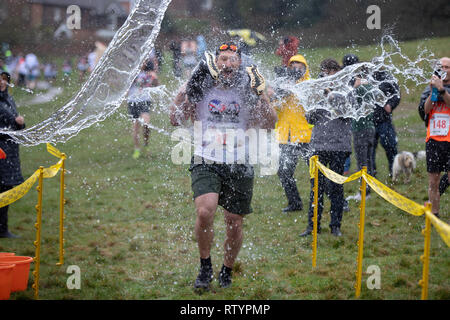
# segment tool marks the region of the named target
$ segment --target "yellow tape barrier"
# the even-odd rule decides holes
[[[425,214],[430,218],[431,222],[435,227],[437,231],[445,243],[450,247],[450,226],[439,219],[423,206],[401,195],[388,187],[373,177],[361,171],[355,173],[349,177],[346,177],[338,174],[328,168],[319,162],[317,155],[310,158],[310,174],[312,178],[316,165],[323,174],[329,179],[336,183],[341,184],[353,181],[361,177],[363,177],[372,189],[387,201],[404,211],[413,215],[418,216]]]
[[[39,175],[39,168],[23,183],[7,191],[0,194],[0,208],[8,205],[18,200],[28,193],[28,192],[38,179]],[[61,159],[54,165],[48,168],[44,168],[44,178],[51,178],[55,176],[61,168],[65,155],[55,148],[49,144],[47,144],[47,151],[51,154]]]

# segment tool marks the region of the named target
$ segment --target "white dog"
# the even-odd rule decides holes
[[[397,181],[397,179],[401,173],[404,173],[405,175],[406,180],[404,180],[405,184],[410,182],[410,178],[413,171],[416,167],[416,158],[413,153],[405,151],[402,152],[397,154],[394,159],[392,173],[392,177],[393,181]]]

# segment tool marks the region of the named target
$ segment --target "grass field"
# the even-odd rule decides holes
[[[171,148],[175,143],[166,135],[155,132],[151,134],[150,154],[138,160],[132,160],[131,123],[126,118],[127,111],[125,106],[110,118],[87,129],[67,142],[55,146],[67,155],[65,265],[58,267],[59,181],[55,178],[44,181],[44,191],[40,299],[354,299],[359,212],[358,203],[350,202],[350,212],[344,213],[341,239],[329,234],[329,201],[325,200],[325,208],[322,220],[322,233],[319,237],[317,268],[313,270],[311,264],[311,238],[300,238],[298,234],[306,228],[307,210],[290,214],[282,214],[280,209],[286,206],[285,196],[277,176],[256,177],[252,204],[254,212],[245,219],[243,246],[234,269],[233,287],[222,290],[214,280],[211,292],[200,295],[194,293],[192,285],[198,271],[199,258],[194,232],[195,212],[187,166],[174,165],[170,160]],[[417,284],[422,275],[423,237],[420,233],[425,219],[401,211],[374,194],[367,202],[365,243],[363,272],[371,265],[378,265],[381,271],[381,290],[369,290],[366,285],[368,274],[363,273],[361,299],[420,299],[421,287]],[[19,255],[34,256],[34,249],[37,193],[33,187],[28,194],[10,207],[9,216],[10,230],[22,236],[17,240],[0,239],[0,251],[11,251]],[[403,94],[401,104],[393,115],[399,141],[399,150],[419,151],[424,149],[425,128],[417,113],[418,98],[423,87],[412,87],[409,95]],[[429,286],[429,299],[450,299],[450,251],[434,229],[432,235]],[[388,177],[386,156],[380,146],[377,152],[378,179],[400,193],[421,204],[427,200],[427,177],[424,160],[420,162],[410,184],[392,183]],[[64,94],[52,103],[27,107],[28,94],[15,89],[16,98],[23,103],[18,108],[29,126],[42,120],[59,108],[78,90],[79,85],[66,87]],[[49,166],[58,160],[46,152],[45,144],[34,147],[20,147],[24,178],[30,176],[40,165]],[[419,46],[426,47],[438,56],[450,55],[448,44],[450,37],[402,43],[404,52],[414,58]],[[224,214],[218,209],[215,221],[215,238],[212,253],[213,269],[217,274],[223,262]],[[304,51],[316,77],[318,64],[323,58],[334,57],[340,61],[348,48],[323,48]],[[296,171],[300,193],[306,208],[309,203],[309,184],[308,169],[302,161]],[[81,290],[69,290],[66,285],[68,277],[66,270],[69,265],[78,265],[81,271]],[[365,61],[380,52],[377,46],[351,48]],[[448,192],[441,198],[441,215],[444,222],[449,222],[450,197]],[[31,272],[28,291],[12,293],[11,299],[33,299]],[[345,185],[345,196],[358,192],[358,182]],[[261,58],[269,67],[278,61],[270,54]],[[169,129],[168,119],[159,117],[157,124]],[[162,83],[169,79],[168,67],[163,66]],[[356,160],[352,158],[351,172],[356,172]]]

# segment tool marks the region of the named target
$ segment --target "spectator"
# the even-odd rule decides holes
[[[17,61],[16,57],[13,56],[12,51],[8,49],[5,53],[5,62],[7,67],[7,71],[8,73],[12,73],[16,67]]]
[[[185,78],[189,78],[188,77],[197,63],[197,44],[195,40],[184,40],[181,44],[181,51],[183,66],[184,74]]]
[[[84,80],[89,69],[88,57],[85,55],[81,57],[77,65],[77,67],[79,74],[79,80],[80,82],[84,81]]]
[[[310,155],[309,143],[311,138],[311,127],[306,120],[305,115],[305,111],[293,94],[285,93],[280,90],[275,90],[276,94],[280,98],[281,104],[277,109],[278,119],[276,126],[280,148],[280,155],[278,175],[288,200],[288,206],[282,209],[282,212],[300,211],[303,207],[294,176],[299,157],[307,160]],[[294,55],[289,60],[289,65],[287,69],[287,79],[292,85],[310,79],[310,75],[308,65],[305,58],[301,55]]]
[[[333,171],[341,175],[343,174],[346,160],[352,151],[351,138],[351,120],[341,117],[334,119],[329,119],[330,111],[323,109],[317,109],[307,114],[308,123],[313,124],[312,135],[310,144],[314,154],[319,156],[319,161]],[[323,174],[319,172],[318,191],[318,232],[321,232],[320,222],[323,209],[323,195],[325,191],[328,195],[331,202],[331,220],[330,224],[331,234],[335,236],[343,236],[340,230],[344,203],[344,190],[343,185],[337,184],[325,178]],[[314,204],[314,179],[311,180],[310,204],[308,214],[308,225],[306,230],[299,236],[304,237],[310,235],[313,229]],[[320,68],[323,75],[327,76],[332,75],[341,70],[341,67],[335,59],[326,59],[321,62]],[[344,105],[348,103],[347,97],[337,93],[333,93],[328,87],[324,92],[327,97],[327,104],[334,106]]]
[[[0,147],[6,154],[6,159],[0,159],[0,193],[6,192],[24,181],[21,171],[19,152],[19,145],[11,140],[9,136],[5,134],[0,134]],[[9,73],[3,72],[2,71],[0,81],[0,129],[5,130],[20,130],[25,128],[24,118],[17,113],[16,106],[13,98],[8,94],[8,89],[11,79]],[[8,206],[0,208],[0,238],[15,238],[19,237],[9,231],[8,226]]]
[[[70,59],[65,59],[62,66],[63,78],[64,81],[68,81],[72,73],[72,65]]]
[[[95,69],[96,63],[97,55],[95,51],[93,51],[88,54],[88,61],[89,67],[88,71],[91,72]]]
[[[27,80],[27,87],[32,90],[36,87],[36,83],[37,79],[40,75],[40,67],[38,59],[35,54],[31,53],[30,53],[26,55],[25,60],[25,64]]]
[[[366,165],[368,174],[373,175],[373,167],[372,158],[375,139],[375,126],[373,120],[373,112],[368,115],[357,120],[352,120],[353,144],[359,171]],[[350,81],[349,85],[354,88],[353,95],[355,99],[355,107],[357,108],[362,105],[363,102],[368,103],[373,103],[374,99],[370,92],[372,87],[367,80],[359,76],[357,76]],[[359,63],[359,58],[355,55],[349,54],[343,57],[343,66],[344,68],[354,64]],[[355,196],[350,196],[345,200],[361,200],[361,195],[359,191]],[[366,197],[370,197],[370,187],[367,185]]]
[[[427,169],[429,180],[429,186],[428,191],[429,199],[432,205],[432,213],[439,217],[440,205],[440,195],[439,188],[440,172],[447,172],[447,177],[450,169],[450,132],[449,128],[450,124],[450,58],[446,57],[440,59],[440,65],[445,75],[441,77],[440,75],[434,74],[431,79],[429,87],[426,88],[422,94],[418,110],[422,110],[425,117],[427,127],[426,146],[426,155]]]
[[[8,70],[7,66],[2,58],[1,60],[0,58],[0,71],[7,72],[8,72]]]
[[[375,104],[376,108],[375,108],[373,117],[375,128],[375,139],[372,160],[374,168],[374,177],[377,173],[376,162],[376,149],[379,141],[385,151],[387,157],[389,168],[389,175],[392,176],[392,168],[394,159],[397,153],[397,135],[392,120],[392,112],[400,104],[400,90],[396,79],[386,71],[378,71],[373,74],[373,78],[380,83],[378,87],[388,99],[384,106],[380,106],[379,104]]]
[[[173,70],[174,74],[177,78],[181,77],[181,68],[180,64],[181,58],[181,44],[179,41],[173,40],[170,44],[169,49],[171,50],[173,58]]]
[[[205,39],[203,35],[198,35],[196,39],[197,43],[197,56],[199,60],[202,59],[203,59],[204,54],[207,49],[207,45]]]
[[[44,76],[46,80],[46,81],[50,82],[56,79],[57,74],[57,70],[55,65],[51,63],[46,63],[44,69]]]
[[[153,72],[155,72],[157,75],[159,72],[160,62],[162,58],[160,58],[161,54],[160,53],[157,49],[153,48],[150,53],[148,57],[147,62],[152,64],[151,68]]]
[[[292,56],[296,55],[298,51],[298,47],[300,42],[298,38],[294,36],[288,36],[279,41],[279,46],[275,53],[282,58],[282,64],[287,67],[289,64],[289,60]]]
[[[17,81],[18,86],[23,87],[27,86],[26,85],[27,70],[25,62],[25,59],[22,54],[20,54],[18,59],[17,68]]]

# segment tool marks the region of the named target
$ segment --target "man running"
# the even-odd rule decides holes
[[[277,118],[275,111],[270,107],[268,98],[264,91],[264,80],[255,66],[243,67],[240,49],[233,43],[225,43],[216,49],[216,56],[206,51],[205,59],[198,64],[185,88],[177,97],[171,109],[171,123],[176,126],[189,119],[200,122],[202,129],[202,145],[196,145],[190,169],[197,217],[195,227],[195,232],[200,255],[200,271],[194,285],[195,289],[209,289],[213,276],[213,270],[210,254],[214,233],[213,226],[215,213],[218,205],[223,206],[226,226],[226,237],[224,245],[224,261],[219,276],[219,285],[224,288],[230,287],[232,282],[231,277],[232,269],[243,242],[243,226],[244,216],[252,212],[251,203],[254,179],[253,167],[248,163],[248,149],[246,150],[244,162],[240,161],[237,149],[240,139],[226,139],[225,131],[254,128],[273,129]],[[217,138],[224,152],[208,151],[208,142],[214,140],[217,144]],[[208,140],[207,131],[217,133],[214,139]]]
[[[143,135],[143,145],[146,150],[148,147],[150,130],[148,126],[150,119],[150,108],[152,104],[149,94],[145,90],[146,88],[158,86],[159,83],[157,74],[155,70],[156,62],[156,57],[153,59],[148,59],[144,64],[141,71],[136,78],[129,91],[128,96],[128,110],[129,114],[133,119],[133,134],[134,148],[133,159],[138,159],[141,154],[141,148],[139,140],[141,127],[142,125]],[[141,125],[141,121],[144,123]]]

